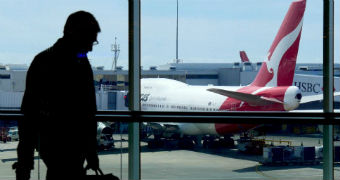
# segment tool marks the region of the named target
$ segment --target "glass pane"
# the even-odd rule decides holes
[[[262,1],[258,3],[246,0],[242,4],[238,1],[221,2],[223,1],[201,1],[193,3],[189,1],[178,1],[178,25],[177,21],[177,1],[148,1],[142,2],[142,63],[143,67],[141,85],[142,99],[141,103],[143,111],[282,111],[322,109],[322,104],[323,80],[322,76],[323,62],[322,36],[323,32],[322,1],[308,2],[306,6],[301,3],[296,3],[290,7],[291,1]],[[252,8],[258,6],[262,8]]]
[[[12,121],[0,120],[0,169],[1,173],[0,178],[5,179],[10,179],[14,180],[15,178],[15,174],[13,170],[12,169],[12,165],[17,159],[16,149],[17,147],[18,141],[19,135],[18,137],[17,121]]]
[[[340,63],[339,65],[340,56],[339,49],[340,49],[339,45],[340,41],[340,37],[339,34],[335,33],[334,34],[335,37],[334,42],[334,61],[335,65],[334,74],[334,81],[335,91],[339,93],[340,91],[340,69]],[[334,19],[334,32],[340,31],[339,30],[339,18],[340,14],[339,13],[339,9],[335,8],[334,11],[335,14]],[[334,99],[335,99],[335,108],[334,106],[336,112],[339,112],[340,108],[340,95],[338,94],[337,94]]]
[[[177,137],[156,139],[156,133],[151,133],[148,140],[142,141],[142,179],[180,179],[184,178],[193,179],[261,179],[265,178],[278,179],[314,179],[318,180],[322,179],[323,169],[322,165],[323,159],[323,147],[322,126],[310,124],[298,125],[288,124],[263,124],[246,133],[236,133],[229,136],[186,136],[182,139]],[[335,177],[339,176],[339,166],[335,163]],[[198,129],[203,129],[203,124],[190,124]],[[335,144],[337,150],[340,145],[338,140]],[[335,157],[338,161],[338,152]]]
[[[98,22],[101,30],[96,39],[91,39],[92,50],[86,54],[77,52],[78,60],[87,56],[93,72],[93,83],[96,95],[97,110],[127,110],[124,97],[128,88],[128,1],[107,1],[98,3],[93,1],[82,0],[66,1],[30,1],[18,0],[14,1],[2,2],[0,16],[0,24],[1,28],[0,39],[0,110],[20,110],[25,88],[27,71],[36,55],[54,45],[58,39],[63,37],[64,26],[67,18],[71,13],[82,10],[92,13]],[[114,128],[118,123],[112,123],[104,122],[113,132],[103,133],[98,124],[98,146],[100,165],[104,173],[112,173],[127,180],[127,158],[126,154],[127,142],[123,140],[123,150],[122,161],[120,161],[120,130]],[[61,108],[68,105],[77,100],[77,94],[83,92],[82,88],[76,88],[73,84],[84,84],[76,76],[80,74],[79,69],[72,70],[71,65],[64,58],[56,59],[55,73],[50,76],[39,76],[40,82],[34,87],[46,93],[55,92],[57,97],[60,89],[60,94],[65,94],[68,98],[64,103]],[[11,167],[17,159],[16,149],[18,142],[9,140],[5,143],[1,142],[1,148],[0,179],[15,179],[15,175]],[[45,179],[46,168],[43,162],[38,163],[38,153],[35,153],[35,168],[32,172],[32,179],[38,179],[39,174],[41,179]],[[17,123],[10,126],[8,123],[0,126],[11,140],[16,140],[14,131],[10,131],[9,127],[17,127]],[[63,127],[63,132],[69,132],[67,129],[77,128],[68,124]],[[78,142],[70,131],[71,141]],[[124,162],[124,170],[120,171],[122,162]],[[78,38],[81,43],[87,39]],[[123,136],[125,140],[126,129]],[[81,122],[76,126],[82,126]],[[42,67],[43,71],[47,69]]]
[[[121,179],[128,179],[128,127],[127,123],[121,122],[115,122],[113,123],[102,123],[106,125],[106,128],[112,128],[108,131],[102,128],[101,135],[97,137],[98,145],[98,151],[100,163],[100,168],[104,171],[102,172],[112,173]],[[98,131],[98,135],[100,134]]]
[[[3,4],[0,16],[2,29],[0,37],[2,40],[0,43],[1,50],[0,55],[0,109],[16,109],[20,108],[23,93],[25,89],[26,73],[31,62],[38,53],[53,45],[57,39],[63,37],[63,30],[66,19],[69,14],[78,10],[84,10],[93,13],[101,26],[101,31],[98,35],[97,39],[99,43],[93,47],[93,51],[87,54],[94,73],[94,84],[96,88],[98,110],[127,110],[124,104],[124,96],[128,87],[128,77],[127,73],[128,65],[128,2],[124,1],[95,3],[88,1],[52,1],[48,3],[41,1],[28,2],[20,0],[13,2],[8,2]],[[68,65],[60,65],[60,72],[62,75],[64,69]],[[67,77],[67,81],[76,81],[71,77]],[[64,7],[67,3],[67,8]]]
[[[128,127],[126,123],[119,122],[111,123],[99,122],[97,130],[98,151],[100,163],[100,167],[104,173],[112,173],[118,177],[122,179],[128,179],[128,156],[127,152],[128,146],[128,137],[127,133],[128,131]],[[0,123],[0,161],[1,159],[0,168],[1,173],[0,177],[3,179],[15,179],[15,172],[12,168],[12,166],[17,160],[17,147],[19,139],[18,132],[17,121],[9,121],[1,120]],[[34,163],[35,169],[31,173],[31,179],[38,179],[39,176],[41,180],[44,179],[46,175],[46,167],[39,155],[39,153],[35,151],[34,155],[35,159]],[[89,175],[94,173],[89,171]]]
[[[323,76],[323,59],[322,38],[323,32],[322,1],[307,2],[306,7],[303,1],[268,1],[254,2],[249,0],[241,1],[178,1],[178,27],[177,23],[177,1],[142,1],[142,62],[143,68],[141,84],[141,109],[146,111],[293,111],[314,112],[322,110]],[[296,126],[290,125],[257,125],[198,123],[151,122],[144,124],[142,131],[142,179],[178,179],[182,178],[199,179],[237,179],[264,178],[281,179],[286,178],[311,179],[322,179],[322,167],[316,159],[316,151],[321,152],[322,138],[317,126],[308,124]],[[314,148],[313,162],[299,162],[303,156],[297,157],[292,154],[290,158],[301,158],[279,164],[263,165],[259,164],[263,158],[263,149],[254,150],[256,154],[240,154],[238,144],[246,147],[248,142],[253,145],[270,146],[271,142],[283,153],[300,153],[305,150],[307,155]],[[251,130],[256,127],[261,133],[255,135],[256,140],[240,138],[240,133]],[[237,146],[228,148],[232,142]],[[265,145],[260,139],[265,138]]]

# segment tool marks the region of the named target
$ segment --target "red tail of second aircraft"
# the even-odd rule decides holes
[[[249,62],[249,57],[248,59],[247,55],[245,51],[240,51],[240,57],[242,62]]]
[[[287,86],[291,86],[293,81],[294,74],[299,45],[300,38],[302,29],[303,17],[306,5],[306,0],[296,0],[291,4],[289,9],[273,42],[269,50],[267,57],[264,61],[255,79],[250,86],[268,87]]]

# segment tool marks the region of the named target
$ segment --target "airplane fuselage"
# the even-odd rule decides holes
[[[284,87],[286,86],[270,88],[272,87],[234,86],[192,86],[175,80],[160,78],[141,79],[141,105],[142,111],[169,111],[192,112],[235,111],[282,111],[295,109],[299,105],[299,101],[296,97],[300,92],[298,88],[294,86]],[[257,124],[226,124],[204,123],[172,123],[179,127],[181,134],[190,135],[200,135],[204,134],[217,135],[223,135],[237,133],[248,130],[257,126]],[[270,105],[260,106],[253,105],[237,99],[230,98],[207,90],[216,87],[225,90],[252,94],[262,96],[269,99],[277,99],[280,103],[274,103]]]
[[[283,111],[292,110],[298,107],[300,101],[296,97],[300,92],[297,87],[293,86],[270,87],[238,86],[193,86],[175,80],[160,78],[151,78],[149,79],[142,79],[141,98],[141,106],[143,111],[170,111],[193,112],[197,111],[200,112],[225,111]],[[270,105],[256,105],[240,100],[228,97],[212,92],[208,91],[208,89],[217,88],[219,89],[256,95],[269,99],[275,99],[283,103],[274,103]]]

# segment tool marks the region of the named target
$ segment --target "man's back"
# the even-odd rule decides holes
[[[84,146],[89,139],[88,134],[96,133],[94,115],[96,110],[95,101],[95,95],[93,81],[93,76],[91,68],[86,57],[79,58],[73,53],[68,51],[68,46],[61,38],[55,45],[36,56],[28,72],[27,82],[27,87],[23,101],[22,108],[24,113],[34,113],[35,117],[41,117],[30,121],[40,121],[35,124],[39,127],[40,137],[40,148],[49,148],[48,152],[53,152],[54,149],[59,151],[63,149],[77,149],[77,151],[83,151],[87,149]]]

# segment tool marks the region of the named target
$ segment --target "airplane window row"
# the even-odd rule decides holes
[[[174,109],[185,110],[189,109],[185,106],[175,105],[172,105],[171,108]]]
[[[147,107],[160,108],[165,108],[165,105],[155,104],[142,104],[143,107]]]
[[[178,105],[172,105],[171,104],[170,109],[175,110],[188,111],[186,110],[195,111],[203,111],[207,112],[208,111],[218,111],[218,109],[214,108],[208,108],[202,107],[190,106],[190,107]],[[159,104],[148,104],[144,103],[143,102],[142,107],[159,108],[163,109],[166,108],[168,109],[169,108],[168,104],[167,106]]]
[[[199,107],[190,107],[190,110],[195,111],[217,111],[219,110],[215,108],[211,108]]]

